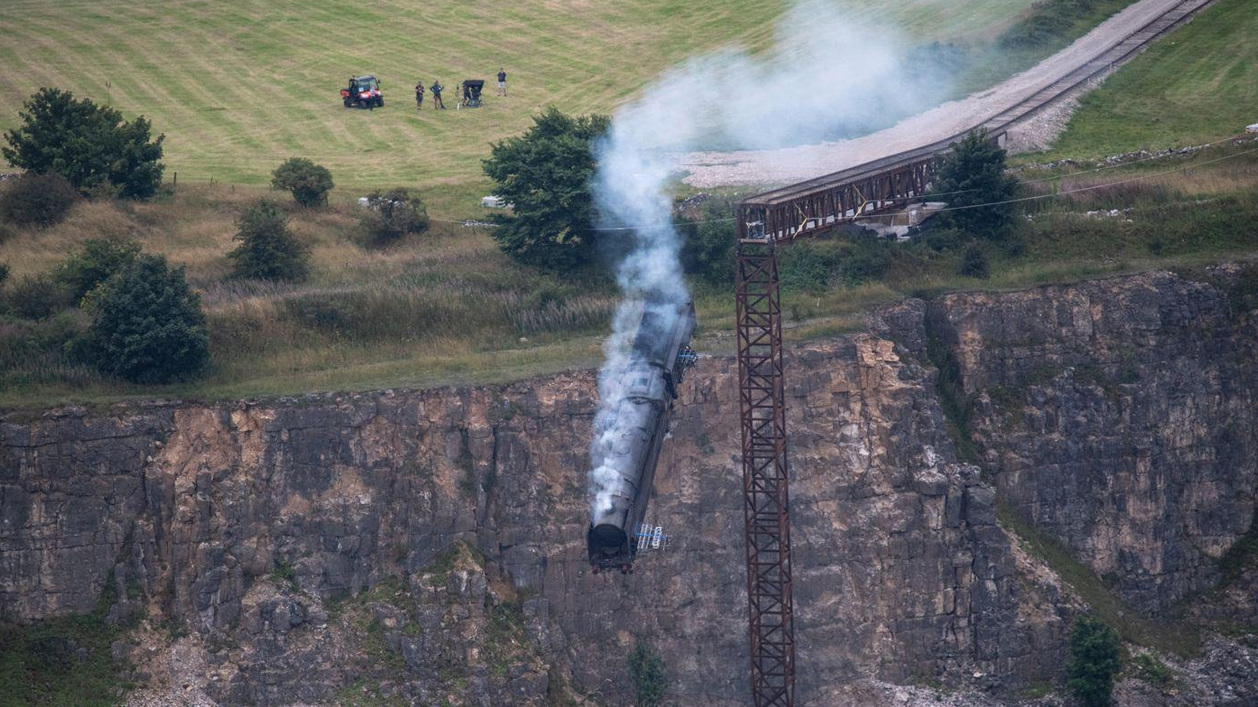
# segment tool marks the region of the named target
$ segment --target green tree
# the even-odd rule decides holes
[[[706,203],[700,216],[693,222],[684,227],[685,238],[680,255],[683,268],[687,273],[696,275],[714,285],[730,284],[734,282],[736,274],[736,248],[737,236],[735,225],[730,219],[733,207],[728,200],[718,199]]]
[[[138,383],[161,383],[193,377],[204,369],[209,360],[208,335],[199,297],[188,286],[183,267],[170,268],[164,257],[143,253],[98,289],[92,303],[95,317],[88,333],[95,365],[102,371]]]
[[[428,229],[429,221],[424,203],[418,195],[405,188],[396,188],[388,191],[376,191],[367,196],[368,204],[361,216],[361,226],[368,241],[378,246],[399,240],[412,233],[420,233]]]
[[[234,261],[233,275],[242,278],[296,281],[304,280],[309,272],[310,250],[287,229],[287,217],[270,201],[262,199],[247,207],[242,213],[237,223],[238,231],[233,239],[240,244],[227,255]]]
[[[134,240],[118,238],[98,238],[85,240],[78,250],[69,256],[57,270],[57,278],[66,288],[74,302],[78,303],[90,291],[133,262],[142,249]]]
[[[989,264],[987,256],[983,249],[976,243],[971,243],[964,252],[958,271],[963,276],[981,279],[986,279],[989,275]]]
[[[491,145],[491,157],[483,162],[484,172],[498,184],[494,192],[512,205],[512,215],[499,215],[493,220],[500,225],[492,235],[503,251],[522,262],[558,270],[572,268],[588,262],[594,254],[595,238],[592,229],[596,212],[589,186],[596,167],[591,143],[605,134],[610,126],[610,118],[599,115],[572,117],[552,108],[534,119],[534,126],[524,134]]]
[[[151,141],[151,124],[142,116],[128,123],[119,111],[109,107],[99,106],[89,99],[76,100],[70,92],[52,88],[42,88],[25,103],[19,126],[4,133],[8,144],[0,152],[11,165],[36,173],[58,174],[84,193],[105,187],[125,198],[146,198],[155,194],[160,185],[164,167],[161,163],[163,136]]]
[[[639,637],[629,657],[629,667],[635,695],[635,706],[640,707],[658,707],[661,703],[668,686],[667,678],[665,674],[663,660]]]
[[[948,201],[949,210],[939,214],[940,226],[958,228],[985,239],[1000,240],[1008,234],[1013,222],[1013,204],[1005,203],[1017,194],[1018,181],[1005,173],[1006,153],[983,131],[972,131],[960,141],[952,144],[952,150],[942,158],[935,191]]]
[[[62,221],[79,198],[78,190],[64,178],[56,174],[42,174],[30,172],[4,186],[0,193],[0,218],[18,225],[45,227],[51,226]]]
[[[1115,632],[1101,621],[1091,616],[1084,616],[1075,621],[1070,640],[1070,657],[1067,664],[1068,687],[1086,707],[1109,707],[1112,703],[1112,690],[1115,676],[1121,667],[1119,638]]]
[[[324,167],[304,158],[291,158],[282,163],[272,174],[272,188],[289,191],[300,205],[308,207],[326,204],[328,192],[334,187],[331,173]]]

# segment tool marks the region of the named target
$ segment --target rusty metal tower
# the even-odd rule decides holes
[[[737,257],[737,336],[745,512],[747,579],[750,633],[751,685],[754,707],[794,707],[794,651],[788,481],[782,357],[781,316],[776,247],[772,239],[766,239],[762,223],[740,218]]]
[[[794,707],[795,659],[789,501],[780,299],[777,250],[797,239],[815,236],[874,214],[883,214],[924,196],[938,168],[937,158],[950,142],[913,150],[872,163],[750,197],[738,204],[734,212],[738,226],[736,312],[743,469],[751,674],[751,690],[755,707]]]

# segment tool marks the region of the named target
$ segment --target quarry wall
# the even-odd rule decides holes
[[[625,659],[639,637],[661,657],[679,705],[745,705],[746,633],[736,367],[732,358],[704,358],[681,391],[649,515],[673,537],[668,551],[642,560],[633,576],[592,576],[584,560],[587,446],[596,396],[593,373],[574,373],[504,386],[317,396],[224,404],[156,403],[96,411],[65,409],[0,423],[0,621],[23,622],[93,609],[109,583],[111,620],[148,617],[129,662],[141,685],[169,681],[179,665],[193,688],[225,704],[273,705],[329,700],[348,689],[436,704],[560,704],[571,691],[613,706],[632,701]],[[799,695],[804,700],[822,699],[844,683],[865,678],[1010,692],[1060,674],[1069,622],[1084,604],[996,519],[996,497],[1070,549],[1135,607],[1154,614],[1218,580],[1217,559],[1249,530],[1255,510],[1254,319],[1231,304],[1224,287],[1157,273],[1024,292],[961,294],[893,306],[873,317],[871,332],[793,348],[787,357]],[[961,454],[944,414],[940,375],[958,382],[968,415]],[[1227,615],[1251,621],[1252,602]]]

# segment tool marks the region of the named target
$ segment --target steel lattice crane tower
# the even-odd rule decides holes
[[[817,234],[871,213],[890,209],[922,196],[936,168],[934,151],[872,168],[852,170],[751,197],[735,208],[738,228],[736,310],[745,521],[751,681],[754,707],[794,707],[795,657],[789,501],[789,466],[787,456],[780,299],[777,248],[798,238]]]
[[[737,337],[745,508],[747,591],[749,607],[752,694],[755,707],[791,707],[794,703],[794,650],[788,485],[780,307],[776,246],[771,240],[748,238],[741,232],[737,255]],[[740,220],[740,232],[747,225]]]

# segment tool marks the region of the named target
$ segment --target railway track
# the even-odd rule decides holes
[[[1216,0],[1184,0],[1107,51],[1049,86],[1042,89],[1023,101],[984,122],[981,126],[994,134],[1002,133],[1014,124],[1061,98],[1083,84],[1106,73],[1129,59],[1153,42],[1177,28],[1206,6],[1212,4]]]
[[[935,158],[949,150],[952,144],[974,129],[984,129],[999,140],[1012,126],[1129,59],[1151,43],[1174,30],[1216,0],[1182,0],[1127,35],[1112,46],[1057,80],[995,114],[943,139],[816,178],[799,182],[750,197],[739,205],[739,226],[745,230],[748,223],[762,223],[761,237],[777,240],[793,238],[815,229],[829,227],[856,216],[875,212],[923,195],[933,173]]]

